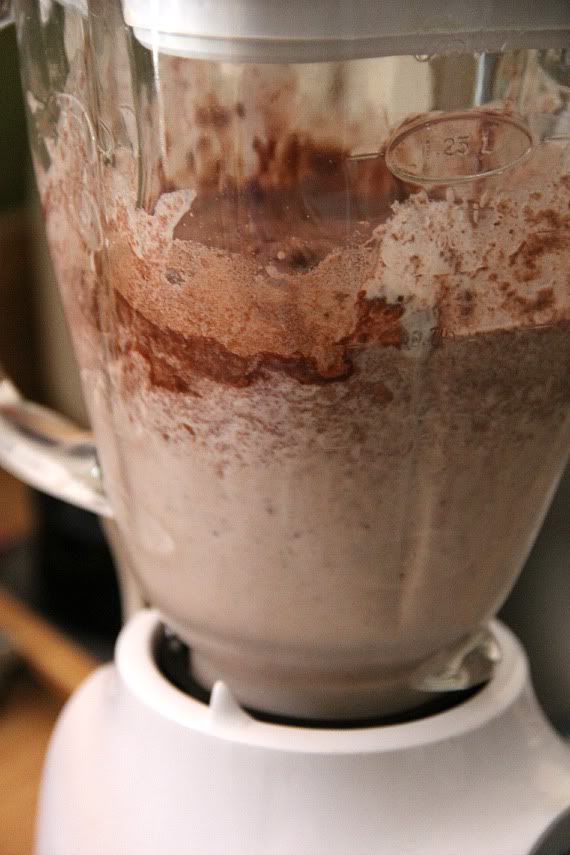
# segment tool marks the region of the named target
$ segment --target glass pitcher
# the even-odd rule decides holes
[[[48,412],[23,401],[5,377],[1,386],[0,456],[4,464],[37,485],[115,519],[118,544],[148,601],[192,650],[192,676],[206,687],[223,677],[243,705],[286,716],[354,719],[398,713],[420,704],[432,694],[484,681],[498,653],[484,625],[504,600],[532,545],[570,450],[570,23],[567,3],[523,4],[488,4],[474,11],[433,2],[429,36],[414,4],[323,1],[309,4],[209,3],[154,3],[149,0],[14,0],[13,9],[18,35],[31,144],[50,248],[79,364],[96,443]]]

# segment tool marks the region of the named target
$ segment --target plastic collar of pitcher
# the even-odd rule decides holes
[[[531,0],[472,3],[435,0],[405,3],[395,0],[373,3],[368,0],[310,0],[291,0],[287,3],[274,0],[123,0],[124,17],[140,42],[149,49],[176,55],[242,62],[307,62],[350,59],[377,56],[447,53],[493,52],[532,47],[567,47],[570,34],[570,5],[564,0],[544,0],[539,4]]]

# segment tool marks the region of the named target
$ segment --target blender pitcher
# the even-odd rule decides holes
[[[0,386],[0,459],[35,485],[115,519],[120,545],[147,600],[192,651],[192,678],[207,689],[221,677],[244,706],[285,717],[331,720],[384,717],[420,706],[434,694],[473,686],[488,679],[500,652],[485,624],[498,610],[526,559],[570,450],[570,8],[566,2],[457,4],[338,2],[153,2],[149,0],[13,0],[33,156],[50,248],[81,372],[97,453],[89,436],[21,399],[6,378]]]

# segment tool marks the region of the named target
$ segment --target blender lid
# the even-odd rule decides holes
[[[523,48],[567,48],[570,44],[570,4],[568,0],[462,0],[307,0],[122,0],[125,22],[134,29],[136,38],[150,49],[186,56],[256,62],[309,62],[395,55],[420,55],[440,53],[494,52]]]

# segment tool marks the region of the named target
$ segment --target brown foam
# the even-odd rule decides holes
[[[197,375],[236,387],[249,386],[268,371],[279,371],[304,384],[320,384],[347,379],[354,370],[352,354],[359,346],[373,344],[384,346],[400,347],[403,336],[400,319],[404,311],[402,305],[390,305],[380,299],[367,301],[362,291],[357,299],[358,319],[352,332],[336,344],[337,358],[326,370],[320,369],[315,358],[298,355],[285,357],[277,353],[259,352],[248,358],[232,352],[218,341],[209,337],[185,336],[175,331],[161,328],[135,309],[118,293],[116,297],[116,319],[120,326],[128,330],[128,334],[119,338],[119,352],[125,356],[130,351],[137,351],[149,365],[149,379],[151,384],[173,392],[192,393],[192,378]]]
[[[189,391],[195,374],[237,387],[252,385],[266,371],[281,372],[307,385],[347,379],[354,372],[354,350],[376,346],[400,348],[414,332],[413,309],[430,310],[432,344],[449,335],[486,333],[494,329],[558,323],[568,312],[562,279],[570,232],[563,197],[555,199],[558,208],[541,206],[541,196],[528,192],[532,205],[520,206],[500,196],[480,209],[476,220],[463,203],[417,194],[391,208],[392,218],[384,223],[390,193],[375,210],[381,221],[346,219],[342,194],[327,187],[319,193],[309,182],[286,190],[263,190],[258,186],[220,193],[207,190],[193,198],[191,206],[173,218],[170,238],[160,209],[149,219],[162,234],[151,252],[134,252],[129,241],[129,229],[136,229],[126,214],[116,220],[126,238],[110,256],[118,323],[128,334],[122,336],[122,351],[137,350],[151,366],[151,382],[161,387]],[[354,194],[348,198],[355,207],[366,208],[366,195]],[[511,237],[512,249],[497,239],[496,225]],[[333,159],[335,182],[342,161]]]

